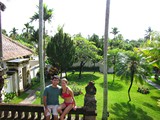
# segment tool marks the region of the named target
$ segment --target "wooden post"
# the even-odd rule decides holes
[[[2,62],[3,53],[2,46],[2,34],[1,21],[1,11],[4,11],[6,7],[1,1],[0,3],[0,104],[2,102],[2,98],[1,97],[2,97],[1,90],[3,89],[4,81],[3,77],[2,77],[4,72],[2,66],[1,68]]]

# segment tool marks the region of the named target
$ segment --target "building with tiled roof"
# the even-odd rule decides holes
[[[20,58],[32,55],[33,53],[33,51],[32,51],[28,48],[26,46],[22,45],[14,40],[13,40],[10,38],[4,35],[2,35],[2,53],[3,55],[2,60],[4,61],[8,60],[6,61],[13,59]]]
[[[3,88],[6,93],[15,92],[18,94],[21,91],[23,91],[28,88],[28,87],[31,83],[31,79],[30,72],[31,68],[30,63],[30,57],[32,56],[33,52],[31,49],[23,45],[22,45],[15,40],[13,40],[10,38],[4,35],[2,35],[2,56],[3,68],[4,68],[7,75],[7,88]]]

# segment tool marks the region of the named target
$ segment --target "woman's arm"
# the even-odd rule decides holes
[[[76,109],[76,103],[74,98],[74,94],[72,90],[69,88],[69,93],[71,96],[73,100],[73,105],[74,105],[73,109]]]

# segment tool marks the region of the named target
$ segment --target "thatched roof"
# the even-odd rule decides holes
[[[14,59],[23,57],[32,55],[33,53],[33,51],[29,48],[25,47],[27,46],[22,45],[14,40],[13,40],[10,38],[4,35],[2,35],[2,49],[3,55],[2,60],[4,61]]]

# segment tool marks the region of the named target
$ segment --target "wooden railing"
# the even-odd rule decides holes
[[[10,104],[0,103],[0,120],[45,120],[44,114],[44,110],[42,105],[32,105],[16,104]],[[70,119],[79,120],[81,119],[85,120],[85,117],[88,116],[95,116],[97,115],[95,111],[89,111],[87,112],[84,107],[79,107],[81,108],[77,108],[77,110],[71,110],[66,117],[67,117],[67,120],[72,120]],[[50,118],[53,120],[53,117]]]

